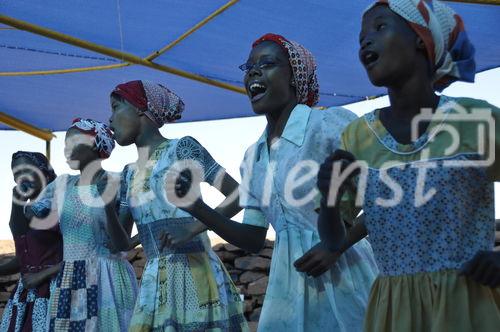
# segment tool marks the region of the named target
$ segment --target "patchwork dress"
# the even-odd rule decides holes
[[[12,292],[4,311],[0,327],[0,331],[17,332],[21,331],[26,332],[30,331],[39,332],[46,331],[48,304],[51,292],[55,286],[55,278],[45,282],[34,288],[28,289],[23,285],[22,276],[28,273],[36,273],[55,265],[61,261],[63,249],[62,244],[63,242],[58,225],[48,230],[40,230],[28,229],[26,234],[14,236],[14,240],[16,251],[16,255],[19,261],[21,277],[16,287]]]
[[[79,177],[64,175],[59,177],[42,192],[39,202],[33,205],[33,210],[36,214],[50,206],[58,211],[60,227],[63,238],[64,254],[62,268],[56,279],[56,287],[50,299],[48,331],[127,331],[137,295],[137,283],[134,269],[125,258],[123,253],[112,253],[109,248],[110,239],[106,231],[106,214],[96,186],[92,185],[82,186],[77,185]]]
[[[206,182],[213,184],[220,167],[203,147],[191,137],[169,140],[161,144],[152,155],[145,169],[137,169],[134,165],[130,165],[122,172],[126,176],[127,188],[123,194],[122,208],[129,208],[137,226],[139,236],[147,258],[141,282],[139,294],[129,331],[243,331],[248,329],[243,313],[243,306],[238,292],[221,262],[212,249],[206,231],[200,234],[184,245],[174,248],[160,248],[160,237],[163,231],[195,222],[194,218],[168,201],[165,194],[165,178],[169,170],[176,162],[185,160],[198,162],[204,174]]]

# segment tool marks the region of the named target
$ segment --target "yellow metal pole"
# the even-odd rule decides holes
[[[50,131],[38,128],[32,125],[20,120],[13,117],[2,112],[0,112],[0,122],[5,124],[13,128],[30,134],[43,140],[49,141],[56,136]]]
[[[145,58],[147,60],[153,60],[159,56],[172,48],[206,24],[214,18],[238,2],[240,0],[232,0],[222,6],[215,11],[204,19],[195,25],[180,36],[175,40],[163,48],[159,50],[152,53]]]
[[[50,161],[51,157],[51,142],[52,141],[48,140],[46,142],[46,156],[49,161]]]
[[[500,0],[444,0],[442,1],[449,2],[465,3],[476,4],[495,5],[500,5]]]
[[[94,71],[114,69],[125,67],[132,65],[129,63],[122,63],[118,64],[108,65],[99,66],[85,67],[65,69],[45,70],[37,71],[13,72],[0,72],[0,76],[25,76],[44,75],[63,74],[72,73],[76,73]]]
[[[149,61],[132,54],[123,52],[83,40],[45,28],[23,21],[9,17],[4,15],[0,15],[0,23],[37,34],[72,45],[86,49],[102,54],[106,55],[132,63],[141,65],[161,71],[176,75],[228,90],[245,94],[245,89],[241,87],[236,86],[226,83],[214,80],[195,74]]]

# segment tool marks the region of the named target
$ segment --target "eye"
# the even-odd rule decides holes
[[[386,24],[384,23],[380,23],[379,25],[378,23],[376,30],[379,31],[385,28],[386,26]]]
[[[261,69],[272,67],[276,65],[276,62],[272,60],[265,60],[261,61],[259,65]]]

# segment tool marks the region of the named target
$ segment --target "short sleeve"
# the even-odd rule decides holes
[[[494,162],[489,168],[488,172],[491,179],[496,182],[500,181],[500,108],[491,105],[492,108],[491,113],[495,123],[494,136],[495,147],[494,152],[495,150]]]
[[[176,149],[176,156],[178,160],[194,160],[198,162],[202,166],[204,174],[204,181],[214,186],[215,181],[219,173],[224,170],[213,158],[207,150],[196,140],[193,137],[187,136],[180,139],[177,144]]]
[[[57,210],[55,195],[56,188],[57,184],[57,178],[56,180],[48,184],[40,194],[36,200],[30,206],[26,207],[31,210],[34,215],[38,218],[44,218],[48,216],[52,210]]]
[[[241,182],[239,186],[239,198],[240,206],[245,209],[244,212],[243,223],[255,226],[262,227],[267,229],[269,226],[264,214],[261,209],[261,205],[259,199],[252,194],[251,181],[251,174],[252,164],[251,166],[252,161],[247,158],[248,154],[248,150],[240,166]]]

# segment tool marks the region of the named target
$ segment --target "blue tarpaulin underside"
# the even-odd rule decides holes
[[[320,106],[342,105],[362,100],[367,96],[384,95],[384,90],[371,86],[357,56],[359,31],[361,14],[371,1],[361,0],[345,0],[329,1],[241,0],[169,51],[154,60],[158,63],[242,87],[242,73],[237,66],[246,61],[252,41],[264,33],[271,32],[282,34],[305,45],[317,58],[321,93]],[[186,108],[182,121],[194,121],[253,116],[247,96],[141,66],[135,65],[118,69],[66,74],[10,77],[0,76],[0,111],[39,127],[54,130],[66,130],[74,117],[88,117],[106,121],[109,116],[109,93],[116,84],[133,79],[143,79],[162,83],[176,92],[185,100]],[[225,3],[227,0],[127,1],[51,1],[0,1],[0,13],[97,44],[143,57],[165,46]],[[0,72],[52,70],[119,64],[121,60],[25,32],[0,26]],[[500,64],[500,6],[451,3],[452,7],[463,17],[468,33],[476,48],[477,71],[497,68]],[[9,129],[1,124],[0,129]]]

